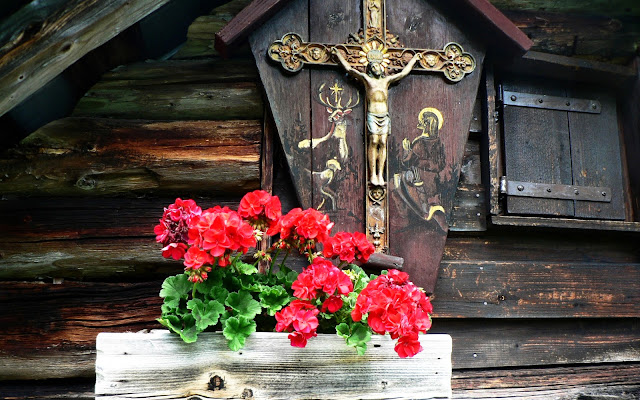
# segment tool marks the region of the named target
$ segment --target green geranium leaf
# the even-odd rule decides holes
[[[280,265],[279,270],[276,274],[276,276],[279,282],[283,283],[286,287],[290,287],[293,282],[295,282],[298,276],[298,273],[292,270],[285,266],[281,266]]]
[[[249,319],[253,319],[257,314],[261,312],[261,307],[259,302],[255,300],[249,292],[241,290],[242,291],[230,293],[227,297],[225,304],[230,307],[235,311],[236,311],[237,315],[245,317]]]
[[[196,341],[198,333],[200,333],[195,324],[195,319],[191,315],[187,315],[182,319],[174,315],[169,315],[162,318],[158,319],[158,322],[169,329],[171,331],[177,334],[182,338],[184,342],[188,343],[192,343]]]
[[[162,285],[162,288],[159,295],[164,298],[164,302],[169,307],[178,308],[182,299],[187,299],[193,287],[186,274],[178,275],[166,278]]]
[[[163,318],[159,318],[157,321],[162,325],[169,329],[171,331],[175,333],[179,334],[182,329],[182,324],[180,318],[174,315],[166,315],[168,316],[163,316]]]
[[[347,339],[350,335],[350,329],[347,323],[342,323],[336,326],[336,333],[341,337]]]
[[[260,301],[261,306],[268,310],[269,315],[273,316],[280,310],[289,303],[291,298],[287,292],[283,287],[279,286],[271,287],[263,286],[262,290],[259,295]]]
[[[342,323],[336,326],[336,331],[339,336],[346,339],[346,344],[351,347],[354,347],[359,355],[364,355],[367,348],[367,342],[369,342],[371,338],[371,332],[368,326],[361,323],[352,323],[350,326],[346,323]]]
[[[371,337],[371,332],[368,326],[364,325],[360,323],[354,323],[351,327],[351,333],[347,341],[347,345],[354,347],[366,342],[370,341]]]
[[[210,294],[211,290],[212,290],[217,287],[221,287],[222,285],[222,281],[211,276],[209,276],[208,279],[203,282],[196,284],[196,292],[199,292],[198,293],[206,296]]]
[[[217,301],[221,304],[225,304],[226,301],[229,293],[229,291],[223,287],[219,286],[214,286],[209,293],[210,298]]]
[[[199,299],[192,299],[187,304],[187,308],[191,310],[196,323],[196,328],[201,331],[203,331],[209,327],[217,324],[221,313],[225,311],[224,305],[215,300],[211,300],[206,303]]]
[[[236,267],[239,273],[246,275],[252,275],[257,273],[258,272],[257,268],[250,264],[240,262],[238,263],[237,263]]]
[[[181,337],[185,343],[193,343],[197,341],[197,336],[201,331],[196,326],[196,322],[194,317],[190,315],[186,315],[183,319],[184,327],[179,333]]]
[[[256,331],[256,325],[255,321],[249,319],[241,316],[242,317],[231,317],[226,320],[224,329],[223,330],[223,334],[228,341],[229,347],[232,351],[237,351],[245,346],[246,338]]]

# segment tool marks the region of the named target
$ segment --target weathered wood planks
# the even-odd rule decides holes
[[[5,194],[38,196],[51,195],[64,196],[108,195],[150,191],[159,189],[176,192],[198,190],[211,193],[241,193],[258,188],[261,133],[262,128],[259,121],[186,121],[172,122],[134,121],[88,118],[67,118],[50,123],[24,140],[11,157],[0,160],[0,168],[3,172],[0,190]]]
[[[522,318],[545,317],[550,318],[591,317],[637,317],[640,312],[640,264],[634,263],[607,266],[599,263],[554,263],[532,262],[451,261],[442,263],[436,291],[438,295],[434,303],[436,317]]]
[[[631,18],[626,16],[613,17],[605,11],[590,10],[589,14],[585,15],[551,12],[541,10],[527,11],[520,9],[503,10],[506,16],[516,24],[533,42],[531,50],[559,55],[580,57],[596,60],[626,64],[634,57],[637,47],[640,42],[640,29],[638,25],[640,17]]]
[[[599,364],[588,366],[494,369],[454,370],[452,380],[453,398],[460,399],[523,399],[549,400],[566,399],[604,399],[635,400],[640,392],[640,367],[636,364]],[[34,393],[49,399],[66,399],[91,400],[95,398],[95,379],[65,381],[63,386],[57,381],[32,381],[27,385],[23,382],[0,382],[0,391],[5,397],[17,400],[32,400]]]
[[[161,300],[158,296],[160,281],[133,283],[79,283],[66,281],[59,285],[32,283],[0,282],[0,356],[0,380],[60,378],[92,375],[95,356],[94,346],[96,335],[101,332],[122,332],[159,328],[155,320],[159,316]],[[637,319],[602,319],[588,318],[576,320],[535,318],[491,320],[486,318],[452,319],[435,317],[432,332],[437,333],[449,333],[454,339],[453,358],[454,368],[485,368],[564,364],[618,362],[640,362],[639,324]],[[442,311],[442,306],[436,305],[436,311]]]
[[[285,333],[255,333],[247,339],[245,347],[238,352],[229,351],[225,337],[220,333],[201,334],[197,344],[188,345],[166,330],[155,330],[148,333],[102,333],[97,337],[96,384],[96,399],[159,398],[174,398],[192,396],[211,398],[233,398],[282,399],[286,398],[323,399],[414,399],[445,399],[451,397],[451,337],[447,335],[423,335],[420,340],[425,350],[412,358],[400,359],[393,349],[395,343],[388,337],[377,336],[373,337],[364,356],[360,356],[337,335],[319,335],[311,340],[304,349],[292,347]]]
[[[456,371],[453,378],[454,398],[479,400],[484,399],[498,400],[503,399],[524,399],[547,400],[570,399],[601,399],[632,400],[637,399],[640,392],[640,366],[636,364],[601,365],[526,369],[513,369],[480,371],[476,370]]]
[[[153,1],[149,0],[118,0],[110,2],[98,2],[87,0],[74,0],[66,3],[63,9],[54,9],[53,15],[48,15],[49,19],[38,24],[36,32],[29,32],[33,25],[18,27],[17,32],[23,32],[13,36],[11,41],[3,46],[0,58],[0,115],[4,114],[90,51],[106,42],[125,29],[168,2],[168,0]]]

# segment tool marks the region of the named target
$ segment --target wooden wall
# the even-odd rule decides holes
[[[102,331],[120,332],[159,328],[159,290],[162,279],[181,270],[181,264],[162,259],[152,231],[164,207],[177,196],[195,198],[200,205],[236,205],[244,192],[260,187],[265,111],[255,65],[246,47],[238,50],[230,60],[222,60],[212,48],[211,37],[247,0],[236,0],[197,19],[190,27],[188,42],[169,60],[130,64],[111,71],[86,93],[72,114],[40,129],[0,156],[0,398],[93,398],[95,336]],[[454,398],[528,398],[545,399],[640,398],[640,247],[636,233],[487,227],[481,156],[484,135],[480,123],[472,126],[450,233],[436,289],[434,331],[450,333],[454,341]],[[284,164],[277,156],[273,187],[291,209],[296,203]],[[569,14],[555,13],[560,20]]]

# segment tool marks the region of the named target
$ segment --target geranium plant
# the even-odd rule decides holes
[[[363,355],[372,334],[389,334],[397,342],[395,349],[400,357],[410,357],[422,350],[418,335],[430,329],[432,306],[424,292],[409,281],[408,274],[396,270],[384,271],[380,276],[368,275],[355,263],[366,263],[375,249],[362,233],[341,232],[331,235],[333,224],[326,215],[314,209],[294,209],[283,216],[280,199],[258,189],[243,196],[237,211],[218,206],[203,211],[193,200],[179,200],[165,208],[159,224],[155,228],[156,240],[163,245],[162,252],[163,257],[184,261],[184,273],[167,278],[162,285],[160,296],[164,299],[160,323],[177,334],[186,342],[195,342],[199,333],[208,330],[221,330],[233,351],[241,349],[250,335],[258,329],[269,331],[288,332],[292,346],[305,347],[308,340],[320,333],[336,333]],[[286,266],[287,256],[294,251],[306,256],[310,264],[299,274]],[[258,250],[258,243],[271,236],[273,243],[268,249]],[[254,258],[246,256],[250,249]]]

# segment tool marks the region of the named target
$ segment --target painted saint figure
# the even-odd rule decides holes
[[[388,108],[388,90],[390,85],[408,75],[417,61],[422,57],[422,53],[416,53],[413,57],[399,73],[391,75],[385,75],[385,69],[388,62],[385,49],[375,46],[369,47],[363,52],[367,73],[363,73],[352,67],[337,48],[333,46],[331,50],[345,70],[364,84],[366,93],[367,105],[366,127],[368,136],[367,156],[370,183],[375,186],[385,186],[384,171],[386,159],[386,148],[387,138],[390,132],[390,120]]]

